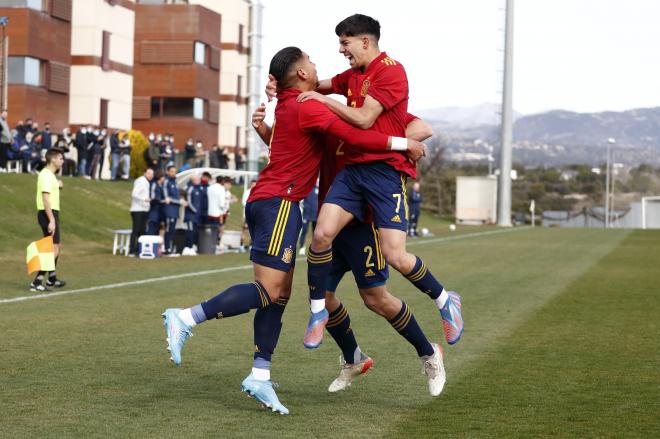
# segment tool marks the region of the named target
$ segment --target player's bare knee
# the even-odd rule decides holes
[[[318,224],[314,231],[313,236],[312,248],[316,251],[322,251],[331,247],[333,239],[334,238],[331,234],[329,230],[324,227],[319,227]]]
[[[375,313],[382,316],[385,311],[384,307],[384,303],[382,294],[371,292],[360,292],[364,305],[370,310]]]

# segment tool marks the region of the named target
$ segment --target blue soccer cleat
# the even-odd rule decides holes
[[[324,330],[329,318],[328,310],[324,309],[317,313],[312,313],[310,317],[304,338],[304,346],[308,349],[315,349],[319,347],[323,340]]]
[[[162,315],[164,319],[164,325],[166,329],[167,342],[168,346],[167,348],[171,355],[170,359],[178,366],[181,362],[181,352],[186,340],[193,335],[190,326],[186,325],[178,316],[180,309],[169,308]]]
[[[283,415],[289,415],[289,410],[281,404],[274,390],[272,381],[268,380],[266,381],[256,380],[251,373],[242,383],[242,391],[261,402],[264,407],[269,409],[276,413],[279,413]]]
[[[443,320],[443,325],[445,337],[448,344],[452,345],[458,342],[463,332],[464,327],[461,309],[462,308],[460,296],[456,292],[450,291],[448,293],[448,298],[444,306],[440,309],[440,313]]]

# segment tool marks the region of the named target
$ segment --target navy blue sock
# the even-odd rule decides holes
[[[282,317],[289,298],[280,298],[268,307],[258,309],[255,314],[254,321],[254,342],[255,346],[254,361],[254,368],[269,369],[272,356],[277,345],[282,326]]]
[[[326,251],[316,252],[310,248],[307,259],[308,263],[308,280],[310,299],[315,300],[325,299],[326,278],[331,268],[332,262],[332,249],[324,250]]]
[[[415,347],[417,354],[421,357],[435,354],[433,348],[416,321],[411,309],[402,301],[402,307],[400,312],[392,319],[389,322],[397,332]]]
[[[405,276],[416,288],[428,295],[434,300],[438,298],[442,292],[444,288],[431,273],[420,258],[416,256],[416,262],[412,271]]]
[[[246,313],[253,309],[264,308],[270,305],[271,301],[264,287],[258,282],[254,282],[247,284],[241,284],[230,287],[221,293],[209,300],[200,304],[207,319],[229,317]]]
[[[350,364],[354,363],[355,361],[354,355],[358,346],[358,345],[353,332],[350,326],[350,317],[345,307],[341,303],[338,308],[329,315],[329,319],[326,328],[341,350],[345,361]]]

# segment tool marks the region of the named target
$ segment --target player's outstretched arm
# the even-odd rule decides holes
[[[363,106],[359,108],[355,108],[347,106],[336,100],[329,98],[318,92],[312,91],[300,93],[297,99],[299,103],[312,99],[316,100],[324,104],[342,119],[354,126],[363,129],[369,129],[374,123],[378,117],[384,110],[383,106],[375,99],[368,95],[366,97]]]
[[[356,147],[368,151],[381,151],[385,150],[400,151],[405,151],[411,160],[416,161],[425,155],[425,148],[423,144],[413,139],[390,136],[373,130],[360,130],[339,119],[328,126],[325,132],[342,140],[351,147]]]

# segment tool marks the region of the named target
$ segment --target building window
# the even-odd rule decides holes
[[[202,120],[204,119],[204,100],[200,98],[194,98],[193,103],[193,116],[195,119]]]
[[[195,41],[194,46],[194,62],[198,64],[202,64],[202,65],[206,64],[206,46],[203,42]]]
[[[162,117],[161,109],[161,105],[162,99],[158,97],[152,97],[151,100],[151,113],[152,117]]]
[[[0,0],[0,7],[28,8],[40,11],[47,11],[47,0]]]
[[[207,112],[205,99],[199,98],[174,97],[151,97],[151,113],[152,117],[191,117],[196,119],[203,120]]]
[[[110,71],[110,61],[109,57],[110,49],[110,39],[111,33],[107,31],[103,31],[102,36],[102,45],[101,66],[102,70],[106,71]]]
[[[166,97],[162,99],[162,117],[192,117],[194,114],[194,107],[193,98],[180,98]]]
[[[29,85],[36,86],[41,86],[45,84],[45,63],[38,59],[30,57],[12,57],[8,57],[8,83]]]

